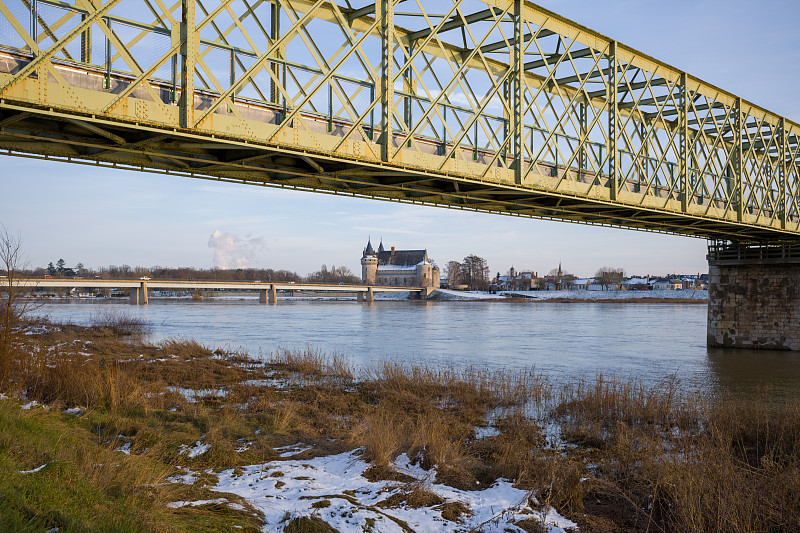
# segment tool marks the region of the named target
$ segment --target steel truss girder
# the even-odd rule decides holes
[[[463,0],[455,0],[444,15],[427,12],[433,1],[384,0],[356,8],[329,0],[181,0],[169,7],[161,0],[136,0],[148,8],[125,18],[120,0],[80,0],[74,5],[57,0],[3,0],[0,12],[19,39],[0,43],[0,144],[6,152],[83,160],[207,178],[251,182],[495,212],[743,240],[800,240],[800,125],[524,0],[484,0],[484,8],[465,12]],[[152,57],[142,55],[139,43],[161,38],[161,52]],[[94,38],[106,44],[106,63],[93,62]],[[229,55],[229,78],[220,75],[219,52]],[[38,4],[62,14],[56,22],[36,12]],[[120,34],[120,25],[136,31]],[[31,19],[30,29],[18,21]]]

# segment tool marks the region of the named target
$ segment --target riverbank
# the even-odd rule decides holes
[[[91,326],[40,324],[17,336],[0,405],[0,468],[9,474],[0,479],[0,529],[111,529],[121,531],[219,531],[234,528],[255,531],[427,531],[793,531],[800,522],[795,496],[800,490],[800,410],[796,403],[775,404],[766,396],[745,401],[682,392],[671,379],[653,387],[601,378],[557,386],[535,373],[384,364],[369,371],[354,368],[346,358],[311,352],[278,352],[262,360],[181,340],[150,345],[132,336],[141,328],[135,319],[109,316]]]

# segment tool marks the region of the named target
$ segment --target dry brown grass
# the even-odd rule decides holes
[[[793,401],[777,406],[763,398],[746,401],[723,396],[714,401],[700,434],[679,443],[674,453],[660,455],[660,461],[651,460],[647,465],[657,502],[666,521],[676,530],[691,532],[731,532],[800,531],[800,506],[796,497],[800,492],[800,403]]]
[[[353,380],[354,373],[347,358],[339,354],[326,354],[319,351],[310,349],[303,352],[281,349],[269,357],[268,363],[272,368],[286,372],[301,374],[314,377],[318,383],[323,378],[330,378],[340,383]]]
[[[435,481],[466,489],[481,489],[502,476],[531,491],[542,506],[552,506],[582,524],[582,531],[775,532],[800,531],[800,402],[774,403],[767,395],[743,401],[722,395],[713,397],[684,393],[673,379],[654,386],[602,377],[557,388],[532,371],[515,373],[476,368],[420,367],[390,363],[358,373],[345,358],[317,353],[280,351],[264,362],[251,360],[244,355],[213,350],[192,341],[177,340],[151,345],[110,335],[106,327],[63,326],[61,330],[27,337],[25,363],[13,369],[13,379],[30,399],[62,407],[83,406],[97,443],[111,449],[120,445],[118,434],[130,440],[136,458],[119,477],[134,486],[151,486],[163,477],[163,465],[219,469],[266,462],[277,457],[274,447],[303,442],[317,445],[308,455],[330,453],[359,447],[372,466],[366,475],[375,479],[410,480],[391,466],[403,452],[426,468],[437,468]],[[420,485],[406,485],[398,501],[439,506]],[[107,471],[90,472],[92,460],[87,453],[85,474],[109,490],[119,490]],[[550,448],[542,430],[545,424],[561,427],[561,446]],[[182,450],[199,440],[212,445],[208,452],[190,460]],[[498,430],[498,435],[475,439],[475,429],[488,423]]]

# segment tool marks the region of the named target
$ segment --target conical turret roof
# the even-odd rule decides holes
[[[377,255],[374,249],[371,244],[371,237],[368,241],[367,247],[365,251],[365,255]]]

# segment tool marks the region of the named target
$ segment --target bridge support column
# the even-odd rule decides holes
[[[790,350],[800,351],[800,246],[739,246],[726,243],[712,243],[709,248],[709,274],[708,343],[709,347],[756,348]]]
[[[363,303],[365,298],[365,293],[363,292],[358,292],[357,295],[357,301],[361,303]]]
[[[374,294],[373,289],[372,287],[368,287],[365,297],[366,304],[367,303],[373,303],[374,301]]]
[[[276,285],[270,283],[269,288],[259,290],[259,302],[263,304],[275,304],[277,301],[277,290]]]
[[[146,282],[142,282],[139,287],[135,287],[130,289],[130,305],[148,305],[148,297],[147,284]]]
[[[259,289],[259,302],[262,304],[275,304],[277,300],[276,296],[277,294],[276,286],[274,284],[270,284],[268,289]]]

